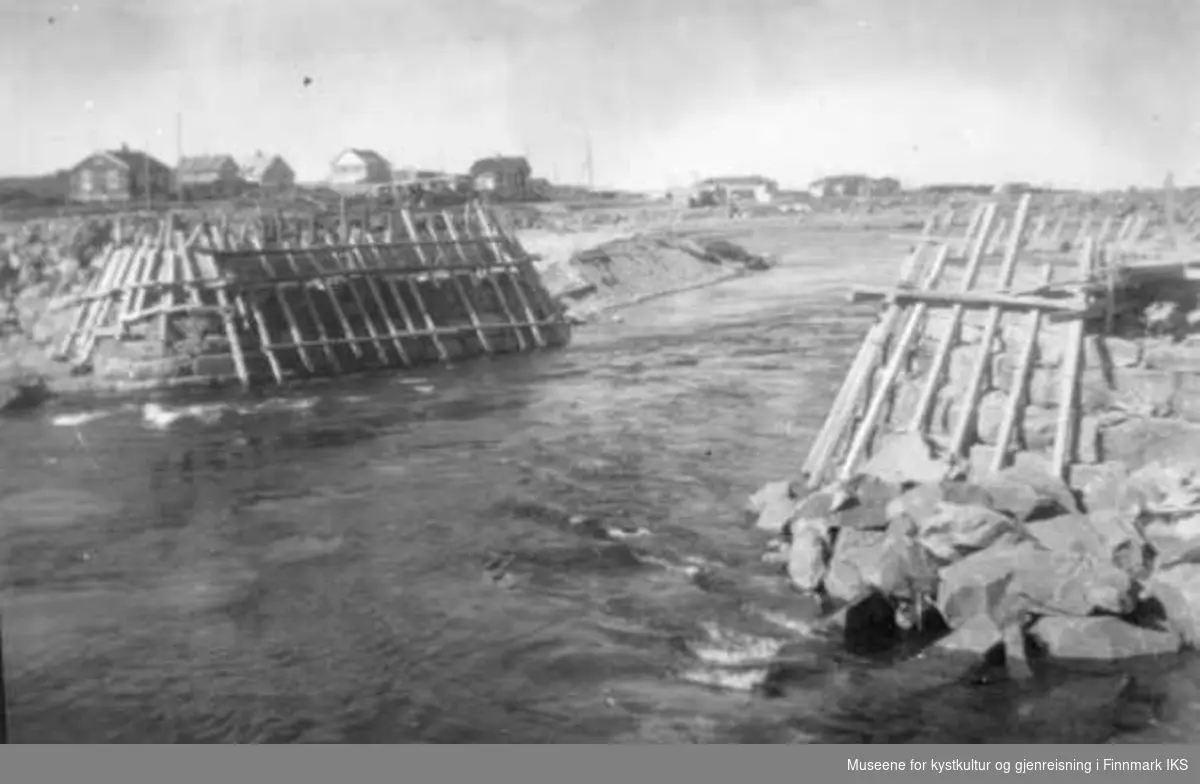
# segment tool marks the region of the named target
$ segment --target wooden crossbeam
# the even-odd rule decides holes
[[[967,291],[928,291],[909,289],[887,289],[875,287],[855,286],[848,297],[852,303],[873,301],[906,305],[919,303],[934,306],[961,306],[968,309],[984,309],[995,307],[1013,311],[1059,311],[1069,313],[1085,313],[1089,309],[1087,304],[1074,299],[1069,300],[1024,294],[1008,294],[1001,292]]]

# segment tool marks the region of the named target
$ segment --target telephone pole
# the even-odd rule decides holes
[[[594,177],[593,158],[592,141],[591,141],[590,133],[585,136],[585,176],[588,189],[590,190],[594,188]]]

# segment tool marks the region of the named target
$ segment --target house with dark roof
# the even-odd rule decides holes
[[[372,150],[360,148],[347,148],[338,154],[332,161],[328,181],[329,186],[335,190],[346,193],[369,192],[376,191],[382,186],[390,186],[392,182],[392,168],[390,162],[380,154]]]
[[[778,192],[778,182],[761,175],[744,175],[742,176],[725,176],[708,178],[698,183],[695,189],[698,193],[709,192],[718,203],[727,203],[739,201],[751,201],[761,203],[771,203]]]
[[[809,193],[816,198],[859,197],[871,197],[894,196],[900,193],[902,189],[901,183],[893,177],[874,178],[860,174],[844,174],[820,178],[809,184]]]
[[[212,154],[186,157],[181,158],[175,172],[177,192],[185,200],[226,198],[236,196],[245,190],[246,184],[241,175],[241,169],[232,155],[224,154]]]
[[[469,174],[476,190],[499,200],[518,201],[529,199],[532,194],[530,183],[532,169],[527,159],[522,156],[496,156],[478,160],[470,167]]]
[[[289,191],[295,187],[295,171],[282,156],[275,154],[267,154],[260,150],[238,162],[241,177],[248,185],[267,192]]]
[[[170,198],[173,187],[173,173],[169,166],[144,152],[130,149],[126,144],[119,149],[95,152],[75,165],[69,172],[69,199],[79,202],[110,202],[117,203],[143,199],[161,200]]]

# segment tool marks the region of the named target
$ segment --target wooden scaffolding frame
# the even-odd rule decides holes
[[[1030,195],[1020,198],[1009,220],[1000,219],[996,202],[978,205],[963,235],[934,236],[932,216],[902,267],[899,285],[891,290],[860,286],[851,292],[852,300],[880,302],[884,309],[866,336],[805,459],[803,471],[811,488],[850,481],[883,432],[911,432],[931,437],[930,416],[947,378],[950,354],[957,346],[967,310],[984,310],[983,331],[953,426],[945,439],[948,477],[963,475],[975,438],[976,417],[993,367],[996,339],[1006,318],[1025,318],[1017,364],[1007,395],[997,442],[988,470],[998,471],[1009,463],[1028,397],[1040,330],[1046,320],[1070,321],[1059,394],[1052,460],[1054,470],[1064,478],[1075,459],[1079,425],[1079,392],[1084,360],[1085,323],[1112,313],[1110,269],[1101,264],[1109,248],[1132,241],[1145,227],[1145,223],[1130,215],[1114,235],[1111,221],[1081,221],[1073,242],[1075,258],[1051,252],[1069,224],[1061,216],[1053,221],[1044,215],[1032,219]],[[909,422],[891,422],[892,405],[899,381],[913,366],[915,351],[926,337],[926,320],[931,309],[948,309],[949,325],[939,336]],[[1022,251],[1033,252],[1033,263],[1040,265],[1040,286],[1022,291],[1012,289]],[[961,261],[963,267],[957,290],[938,290],[950,261]],[[1001,254],[992,288],[978,287],[986,258]],[[1075,268],[1071,279],[1054,284],[1055,269],[1069,265]]]
[[[231,372],[198,374],[214,381],[231,375],[246,387],[268,379],[280,384],[295,378],[338,375],[367,369],[400,368],[478,354],[534,350],[564,343],[567,328],[563,316],[541,284],[530,258],[480,204],[419,214],[401,210],[382,238],[358,228],[343,236],[329,232],[273,243],[202,220],[187,231],[170,215],[154,231],[115,241],[106,249],[89,287],[64,305],[76,308],[74,323],[56,351],[59,359],[84,368],[92,363],[99,339],[151,339],[166,346],[186,338],[188,319],[208,319],[207,348],[195,347],[197,357],[227,358]]]

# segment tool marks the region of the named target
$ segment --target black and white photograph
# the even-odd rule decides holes
[[[1133,772],[1194,781],[1200,720],[1200,1],[1182,0],[5,0],[0,5],[0,743],[23,745],[838,745],[826,780],[1124,780]],[[597,758],[570,771],[622,779]],[[794,751],[781,775],[792,779],[806,768]]]

